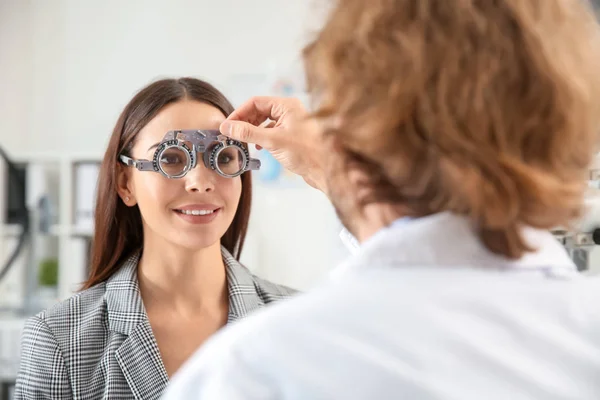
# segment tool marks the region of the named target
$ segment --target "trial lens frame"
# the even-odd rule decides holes
[[[249,170],[259,170],[261,165],[260,160],[250,157],[247,148],[243,146],[241,142],[232,139],[225,136],[218,130],[175,130],[167,132],[157,148],[151,161],[143,159],[136,160],[124,155],[120,155],[120,160],[128,166],[132,166],[141,171],[153,171],[158,172],[168,178],[180,178],[186,175],[192,169],[196,167],[198,159],[197,153],[203,153],[203,160],[206,167],[215,171],[225,177],[233,178]],[[182,172],[174,176],[166,173],[160,166],[160,160],[163,153],[172,148],[183,149],[187,159],[186,165]],[[220,169],[216,160],[220,153],[224,150],[233,147],[237,148],[242,156],[242,167],[238,173],[234,174],[226,174]],[[191,150],[186,142],[192,145]]]

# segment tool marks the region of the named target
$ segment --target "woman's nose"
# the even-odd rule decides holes
[[[215,187],[215,172],[210,170],[204,164],[200,163],[197,166],[189,171],[184,178],[186,181],[186,191],[194,193],[201,192],[209,192],[214,191]]]

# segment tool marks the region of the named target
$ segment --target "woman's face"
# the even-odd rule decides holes
[[[183,178],[169,179],[159,173],[150,171],[140,171],[131,167],[123,169],[120,185],[121,198],[129,207],[138,204],[144,225],[145,242],[160,243],[161,239],[191,250],[198,250],[218,243],[232,222],[238,206],[242,190],[241,177],[226,178],[205,167],[199,154],[199,159],[195,168],[189,171]],[[225,117],[217,108],[207,104],[191,100],[184,100],[167,106],[139,132],[131,152],[132,158],[152,160],[157,145],[169,130],[200,129],[217,129]]]

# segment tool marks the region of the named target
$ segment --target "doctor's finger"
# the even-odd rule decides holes
[[[227,119],[230,120],[237,120],[247,122],[255,125],[259,125],[268,119],[276,121],[288,114],[293,113],[303,113],[304,109],[302,104],[299,100],[292,98],[287,98],[264,96],[258,96],[252,98],[244,103],[231,114]]]
[[[272,121],[270,122],[263,127],[267,128],[271,128],[275,127],[276,123],[275,121]],[[255,148],[258,150],[262,150],[263,147],[261,145],[257,144],[256,143]]]
[[[272,147],[274,138],[274,129],[270,127],[263,127],[259,127],[247,122],[241,121],[235,121],[225,120],[220,127],[220,131],[225,135],[233,139],[248,143],[251,143],[257,145],[262,148],[270,149]]]

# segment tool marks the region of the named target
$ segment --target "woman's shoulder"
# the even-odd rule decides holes
[[[280,300],[292,296],[298,292],[297,290],[285,285],[278,284],[258,276],[252,272],[229,252],[226,248],[222,246],[222,253],[223,259],[227,268],[230,293],[243,292],[248,294],[248,288],[253,288],[252,292],[256,291],[256,293],[264,303]]]
[[[70,332],[77,328],[78,332],[101,328],[104,323],[102,316],[106,313],[105,296],[105,283],[101,283],[90,288],[77,293],[66,299],[61,301],[29,318],[28,322],[25,329],[31,328],[35,329],[35,326],[44,325],[59,342],[64,341],[68,342],[70,338]]]
[[[255,287],[258,293],[263,299],[266,302],[274,301],[286,298],[294,295],[300,292],[298,290],[282,284],[278,284],[263,278],[257,276],[253,274],[252,275]]]

